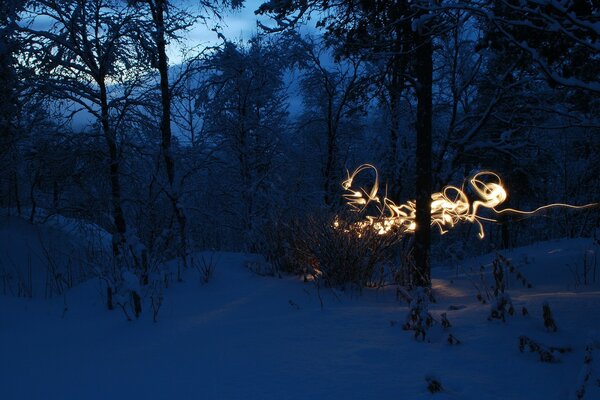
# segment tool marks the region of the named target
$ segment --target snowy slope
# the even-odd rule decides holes
[[[488,321],[489,307],[478,302],[469,269],[492,263],[494,254],[465,261],[464,265],[435,268],[434,285],[437,301],[430,309],[435,317],[446,311],[452,326],[447,333],[439,326],[433,327],[425,343],[414,341],[411,332],[402,330],[408,307],[396,299],[395,289],[365,291],[362,296],[322,289],[323,310],[314,285],[292,277],[263,277],[252,273],[246,266],[249,255],[220,253],[214,279],[201,285],[197,271],[186,271],[183,282],[169,286],[157,323],[153,323],[151,313],[146,309],[139,321],[127,322],[120,310],[105,311],[99,282],[93,279],[70,290],[65,295],[50,299],[0,298],[0,399],[188,399],[421,399],[568,399],[574,394],[589,331],[600,328],[600,284],[575,287],[571,265],[579,264],[584,251],[598,251],[589,239],[551,241],[505,253],[535,286],[529,290],[512,281],[509,292],[516,307],[526,306],[531,315],[508,317],[507,322]],[[550,346],[570,346],[574,351],[559,356],[560,363],[541,363],[534,353],[519,353],[518,338],[523,334]],[[560,331],[551,334],[543,328],[541,302],[549,301]],[[600,389],[594,381],[600,377],[600,351],[596,351],[592,379],[587,386],[586,399],[600,399]],[[443,392],[431,395],[427,390],[428,375],[442,382]],[[463,343],[452,346],[445,341],[449,331]]]
[[[110,235],[95,225],[56,215],[45,219],[43,223],[32,224],[22,218],[11,215],[4,209],[0,209],[0,294],[41,298],[54,296],[86,279],[91,275],[92,264],[105,257],[110,250]],[[43,215],[42,209],[37,215]]]

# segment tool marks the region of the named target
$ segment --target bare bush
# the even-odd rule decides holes
[[[594,359],[594,355],[595,351],[600,350],[600,343],[594,333],[591,333],[587,341],[584,354],[583,366],[582,367],[579,374],[577,385],[575,392],[575,398],[578,400],[583,399],[585,396],[587,383],[590,381],[593,371],[592,366]],[[596,382],[600,387],[600,378]]]
[[[354,285],[360,288],[370,286],[382,285],[385,279],[384,265],[391,263],[395,254],[394,245],[398,243],[400,237],[393,235],[379,235],[373,230],[360,228],[352,217],[313,216],[302,219],[295,219],[285,223],[279,222],[276,229],[271,231],[271,236],[277,236],[275,243],[266,253],[267,260],[283,271],[303,275],[308,279],[318,280],[330,287],[342,287],[348,285]]]
[[[570,266],[570,268],[574,278],[575,287],[585,286],[598,283],[598,251],[600,251],[600,243],[596,240],[593,247],[583,250],[582,263]]]
[[[410,330],[414,331],[414,338],[418,340],[425,341],[427,332],[433,325],[435,321],[429,310],[429,294],[423,287],[416,287],[413,299],[409,305],[409,312],[407,316],[407,320],[403,327],[404,330]],[[445,319],[445,312],[443,317],[448,323],[448,328],[450,325],[446,318]]]
[[[547,330],[551,332],[556,332],[558,329],[549,305],[548,302],[545,301],[542,306],[543,314],[544,325],[546,329]]]
[[[14,296],[20,297],[33,298],[33,283],[32,274],[31,255],[28,256],[28,263],[27,276],[24,276],[24,272],[10,256],[6,251],[3,258],[9,265],[3,263],[2,259],[0,259],[0,276],[2,280],[3,292],[4,295],[10,294]]]
[[[561,347],[547,346],[540,343],[524,335],[519,337],[519,350],[522,354],[526,349],[530,352],[534,352],[538,353],[541,362],[553,363],[559,361],[555,354],[562,354],[573,351],[568,347]]]
[[[428,391],[432,394],[436,393],[441,392],[444,390],[440,380],[432,376],[427,376],[425,379],[427,383],[427,387]]]
[[[214,277],[215,270],[218,263],[218,257],[215,257],[216,252],[210,252],[210,256],[201,255],[199,260],[192,258],[191,261],[192,266],[198,271],[201,283],[206,284]]]

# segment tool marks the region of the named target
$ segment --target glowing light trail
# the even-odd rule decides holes
[[[482,209],[487,209],[496,214],[511,213],[526,215],[532,215],[542,210],[554,207],[564,207],[578,209],[588,208],[599,205],[596,203],[579,206],[560,203],[555,203],[543,206],[531,211],[524,211],[508,208],[500,210],[496,208],[508,198],[500,176],[490,171],[483,171],[474,175],[469,181],[470,187],[479,198],[471,203],[465,192],[465,188],[449,185],[431,196],[431,224],[437,226],[442,234],[461,222],[476,223],[479,227],[479,237],[483,239],[485,235],[482,221],[497,222],[494,218],[483,217],[477,213]],[[379,234],[383,235],[393,231],[399,234],[405,234],[414,232],[416,228],[416,204],[414,200],[398,205],[386,196],[379,196],[379,175],[377,170],[372,164],[364,164],[359,167],[342,182],[342,186],[347,193],[343,196],[352,211],[364,212],[370,204],[374,204],[380,215],[366,215],[364,220],[358,222],[356,226],[359,233],[366,229],[372,229]],[[353,188],[354,179],[361,173],[369,170],[374,173],[374,183],[369,189],[361,188]]]

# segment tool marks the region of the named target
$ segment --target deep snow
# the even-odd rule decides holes
[[[170,284],[157,323],[153,323],[147,302],[140,320],[128,322],[120,310],[106,311],[100,281],[92,279],[67,291],[63,297],[26,299],[0,295],[0,399],[188,399],[428,399],[573,399],[584,356],[584,349],[589,332],[600,329],[600,284],[575,286],[574,268],[582,267],[584,254],[597,263],[598,246],[590,239],[564,239],[504,252],[535,286],[528,290],[513,280],[508,291],[518,311],[525,305],[531,314],[508,317],[506,322],[488,321],[489,306],[478,303],[472,279],[479,279],[479,266],[488,270],[494,254],[467,260],[460,265],[438,266],[433,271],[436,302],[429,308],[438,320],[441,312],[447,312],[452,327],[445,333],[439,325],[431,330],[425,343],[415,341],[411,332],[401,329],[407,313],[407,304],[397,300],[394,288],[366,290],[361,294],[320,289],[325,308],[321,308],[315,285],[293,277],[268,277],[256,275],[246,267],[252,255],[220,253],[214,277],[208,284],[201,284],[197,270],[186,270],[183,282]],[[524,334],[548,346],[570,346],[574,351],[559,356],[560,363],[542,363],[534,353],[519,353],[518,338]],[[600,399],[600,350],[596,350],[592,374],[584,399]],[[545,331],[541,311],[544,300],[550,304],[559,329],[556,334]],[[426,379],[429,375],[442,382],[442,393],[429,394]],[[445,340],[449,331],[463,343],[452,347]]]

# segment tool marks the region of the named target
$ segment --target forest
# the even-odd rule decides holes
[[[403,328],[422,341],[431,340],[430,329],[451,327],[445,313],[427,313],[427,305],[450,294],[437,286],[459,279],[459,267],[491,254],[488,269],[466,274],[472,297],[491,309],[488,319],[504,321],[521,302],[507,296],[510,278],[531,287],[511,254],[521,248],[554,250],[546,243],[566,243],[568,268],[560,281],[588,291],[584,302],[592,311],[575,315],[591,328],[600,329],[599,313],[600,189],[600,5],[592,0],[270,0],[0,0],[0,232],[0,302],[12,297],[57,299],[67,315],[69,293],[94,281],[93,295],[113,319],[160,321],[172,289],[195,274],[205,285],[219,277],[222,261],[236,253],[254,275],[285,280],[298,278],[314,290],[319,310],[339,301],[339,296],[371,298],[372,292],[392,293],[408,314]],[[584,368],[583,381],[539,398],[584,398],[586,384],[596,378]],[[427,377],[427,391],[455,398],[492,398],[448,388],[436,378]],[[231,35],[223,28],[238,12],[253,20],[252,34]],[[528,336],[520,336],[520,346],[554,361],[559,347],[545,347]],[[549,332],[554,322],[544,302],[543,323]],[[316,398],[340,398],[350,391],[317,393]],[[209,32],[211,41],[194,40],[191,32]],[[542,262],[526,255],[520,258],[521,267]],[[600,358],[600,339],[587,344]],[[551,298],[564,290],[554,287],[545,293]],[[533,277],[554,276],[534,269]],[[290,297],[288,308],[303,306]],[[220,392],[210,398],[236,398]],[[425,394],[408,390],[409,399]],[[583,354],[572,363],[579,368]],[[486,272],[493,285],[483,283]]]

